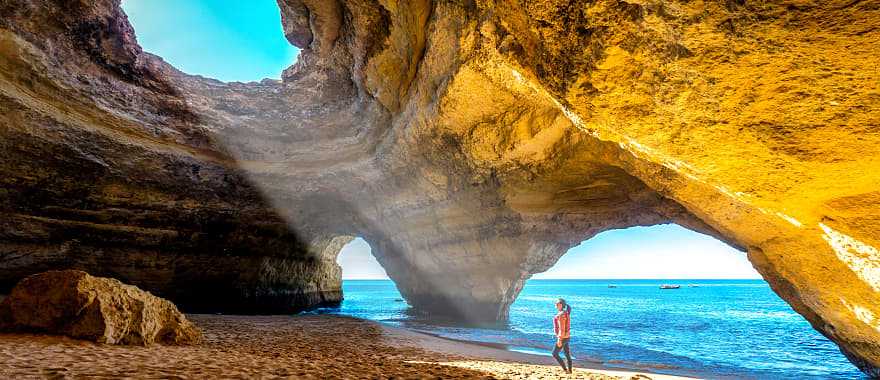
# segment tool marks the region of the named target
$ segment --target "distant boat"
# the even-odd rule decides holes
[[[680,287],[680,285],[675,285],[663,284],[658,288],[663,289],[679,289]]]
[[[689,287],[695,288],[693,287],[699,287],[699,285],[695,284],[689,284]]]
[[[608,288],[617,288],[617,285],[611,284],[610,285],[609,283]]]

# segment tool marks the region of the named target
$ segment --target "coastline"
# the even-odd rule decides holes
[[[441,355],[460,356],[465,360],[451,361],[442,364],[486,371],[501,379],[506,375],[516,375],[511,378],[551,378],[555,376],[566,379],[573,378],[580,374],[588,376],[593,375],[600,375],[624,379],[637,379],[672,380],[695,379],[694,377],[662,374],[639,370],[612,368],[593,361],[581,360],[574,360],[575,367],[572,376],[562,375],[560,368],[552,356],[527,353],[505,349],[504,345],[447,338],[433,334],[385,324],[373,321],[364,321],[378,324],[384,331],[387,339],[391,340],[392,344],[402,342],[410,343],[423,350]]]
[[[479,344],[448,339],[367,320],[335,315],[253,316],[192,314],[187,316],[202,329],[206,338],[204,343],[194,346],[120,346],[104,345],[57,336],[26,334],[0,334],[0,378],[85,377],[141,378],[150,377],[199,378],[390,378],[448,378],[551,379],[555,378],[604,380],[617,379],[635,379],[678,380],[686,377],[619,370],[594,366],[590,368],[576,367],[572,375],[563,374],[551,357],[517,352]]]

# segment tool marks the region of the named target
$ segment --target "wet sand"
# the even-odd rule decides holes
[[[449,340],[364,320],[339,316],[249,316],[189,315],[190,319],[204,330],[206,341],[198,346],[159,346],[141,347],[104,345],[55,336],[23,334],[0,334],[0,378],[135,378],[139,379],[162,378],[184,379],[229,378],[376,379],[394,378],[415,379],[431,378],[534,379],[681,379],[677,377],[595,369],[575,369],[575,374],[567,375],[552,363],[552,358],[508,351],[496,348]]]

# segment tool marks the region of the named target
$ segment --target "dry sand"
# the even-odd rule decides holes
[[[207,341],[197,346],[159,346],[141,347],[104,345],[55,336],[20,334],[0,334],[0,378],[138,378],[189,379],[222,378],[300,378],[309,379],[361,378],[452,379],[456,378],[571,379],[672,379],[676,377],[592,369],[576,369],[574,374],[566,375],[547,357],[518,353],[494,348],[448,340],[359,319],[337,316],[246,316],[190,315],[191,320],[203,329]]]

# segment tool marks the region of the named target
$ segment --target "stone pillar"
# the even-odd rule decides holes
[[[510,306],[516,299],[530,273],[526,268],[529,257],[533,257],[533,252],[541,250],[547,244],[531,242],[528,236],[487,236],[466,238],[462,236],[454,239],[427,235],[426,231],[420,231],[421,239],[387,239],[372,240],[368,237],[374,255],[384,268],[408,303],[417,311],[439,319],[445,318],[476,325],[493,325],[506,323]],[[553,262],[566,251],[562,249],[553,259]]]

